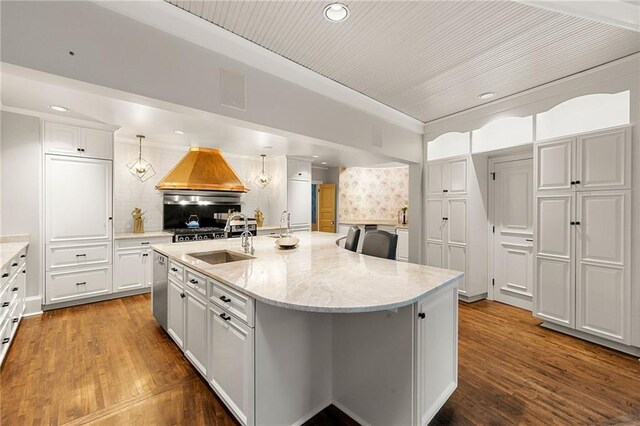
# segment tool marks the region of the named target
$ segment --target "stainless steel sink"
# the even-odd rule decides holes
[[[218,250],[214,251],[195,253],[188,253],[187,255],[195,258],[204,262],[211,264],[217,264],[254,259],[252,256],[226,250]]]

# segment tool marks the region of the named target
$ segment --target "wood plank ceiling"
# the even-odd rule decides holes
[[[557,13],[510,1],[345,1],[351,12],[347,20],[338,24],[323,19],[323,8],[330,2],[310,1],[255,1],[167,0],[172,4],[329,78],[424,122],[443,117],[487,102],[477,98],[480,93],[491,91],[497,94],[493,101],[640,51],[640,33]]]

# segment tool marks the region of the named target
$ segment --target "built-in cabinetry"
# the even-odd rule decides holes
[[[45,257],[46,267],[45,290],[45,304],[53,304],[107,294],[112,292],[112,165],[113,137],[112,132],[44,122],[45,169],[44,173],[45,211]]]
[[[4,265],[0,265],[0,367],[3,362],[16,333],[25,309],[26,288],[26,275],[27,271],[26,264],[27,246],[18,251],[16,255]]]
[[[243,425],[254,425],[254,360],[254,301],[227,286],[173,261],[169,261],[167,305],[167,332],[178,346],[183,350],[186,357],[202,375]]]
[[[294,230],[311,230],[311,163],[303,161],[287,158],[287,174],[288,178],[287,185],[287,209],[291,216],[291,228]]]
[[[536,201],[534,243],[536,262],[534,270],[534,315],[548,322],[626,345],[630,344],[631,334],[631,221],[632,214],[631,197],[631,126],[624,126],[576,136],[536,143],[534,153]]]
[[[163,236],[145,237],[141,236],[140,238],[115,239],[114,262],[113,292],[127,291],[137,289],[149,289],[151,285],[153,277],[153,266],[151,245],[156,244],[171,243],[171,236]]]
[[[473,255],[479,258],[484,255],[486,260],[486,228],[470,225],[482,219],[483,214],[486,227],[486,213],[481,198],[475,165],[470,156],[428,162],[427,198],[425,211],[426,217],[426,265],[464,272],[465,276],[459,284],[459,292],[462,300],[471,301],[486,297],[487,290],[486,262],[476,262],[473,268],[470,267],[470,260]],[[470,212],[474,212],[474,216],[470,217]]]

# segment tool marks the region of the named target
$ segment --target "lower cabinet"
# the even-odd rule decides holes
[[[138,238],[115,239],[113,292],[119,292],[137,289],[150,288],[153,278],[153,266],[152,251],[149,245],[167,243],[171,243],[171,236],[161,237],[154,236],[149,238],[142,237]]]
[[[180,348],[184,349],[185,312],[184,305],[184,299],[186,296],[183,283],[178,283],[171,279],[168,280],[168,289],[167,298],[168,302],[167,313],[167,329],[168,333]]]
[[[26,257],[27,247],[21,251],[12,259],[4,265],[0,265],[0,366],[1,366],[12,343],[25,310],[26,284]]]
[[[207,303],[188,288],[185,293],[187,298],[182,299],[185,304],[185,332],[184,347],[185,355],[203,376],[207,377]]]
[[[68,270],[52,272],[48,272],[46,277],[47,299],[47,303],[55,303],[78,299],[111,293],[111,266],[109,266]]]
[[[396,232],[398,236],[397,247],[397,260],[407,262],[409,261],[409,233],[407,229],[402,229],[398,228]]]
[[[209,355],[209,382],[214,389],[242,424],[247,425],[254,425],[254,330],[227,312],[212,303],[209,307],[209,334],[210,338]]]

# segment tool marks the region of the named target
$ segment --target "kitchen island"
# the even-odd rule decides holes
[[[337,234],[302,232],[294,234],[301,240],[299,246],[291,251],[276,248],[274,237],[262,236],[254,239],[255,255],[243,258],[239,239],[156,245],[152,248],[163,257],[168,257],[167,331],[242,424],[301,424],[332,403],[362,424],[427,424],[455,389],[457,382],[457,284],[462,277],[462,273],[366,256],[336,247]]]

